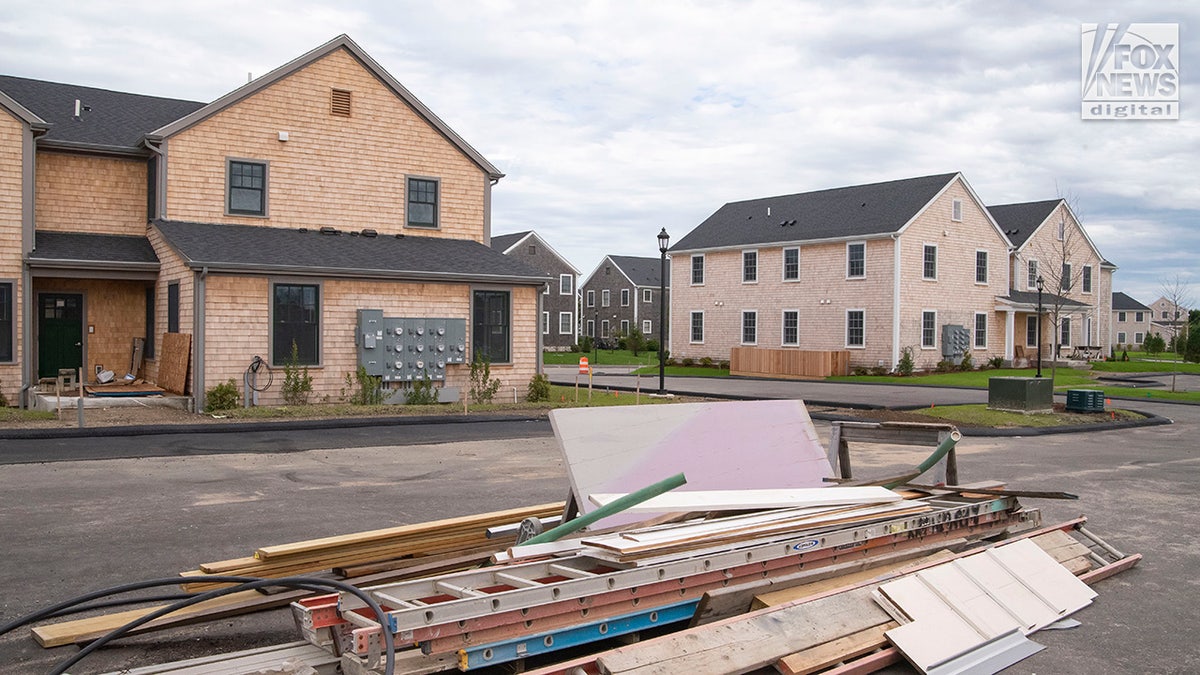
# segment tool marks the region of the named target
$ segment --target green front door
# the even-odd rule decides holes
[[[68,368],[77,370],[83,365],[83,298],[82,294],[42,293],[38,295],[38,377],[57,377],[59,369]]]

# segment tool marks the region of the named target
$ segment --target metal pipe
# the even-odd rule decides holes
[[[951,451],[962,437],[962,433],[955,428],[937,447],[932,454],[923,461],[916,469],[918,476],[926,472]],[[892,489],[911,481],[911,477],[910,479],[900,480],[887,483],[883,486],[888,489]]]
[[[579,530],[597,521],[620,512],[632,506],[669,491],[686,483],[686,478],[682,472],[668,478],[623,496],[604,506],[534,537],[517,545],[521,546],[555,541],[566,535]]]

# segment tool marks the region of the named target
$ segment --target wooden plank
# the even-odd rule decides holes
[[[788,488],[733,490],[676,490],[657,496],[628,508],[625,512],[664,512],[746,510],[885,503],[901,500],[901,496],[893,491],[879,486],[857,487],[830,486],[814,488]],[[588,496],[594,505],[602,506],[622,497],[623,493],[594,493]]]
[[[802,400],[772,400],[644,406],[552,410],[549,415],[579,507],[585,514],[597,509],[587,498],[591,493],[626,493],[683,471],[692,490],[822,487],[831,470],[815,429]],[[597,527],[629,524],[641,517],[636,514],[620,514],[601,520]],[[729,457],[740,459],[732,464]]]
[[[870,599],[871,588],[860,588],[813,601],[762,611],[734,621],[720,622],[675,633],[607,652],[597,659],[602,671],[615,675],[620,673],[718,675],[747,671],[771,665],[785,655],[808,649],[840,637],[886,623],[891,618]]]
[[[775,664],[775,668],[784,675],[806,675],[889,646],[884,632],[900,625],[895,622],[890,621],[784,657]]]
[[[953,559],[956,555],[951,549],[967,544],[964,539],[937,542],[929,546],[911,551],[909,555],[895,554],[880,557],[877,565],[865,564],[859,569],[824,580],[814,580],[808,583],[787,587],[778,586],[777,590],[771,590],[756,595],[750,608],[752,610],[785,604],[831,591],[869,581],[883,581],[919,568]],[[868,558],[864,563],[870,563]]]
[[[159,368],[157,384],[164,389],[175,394],[183,395],[187,393],[191,346],[191,334],[183,333],[164,333],[162,339],[158,354]]]

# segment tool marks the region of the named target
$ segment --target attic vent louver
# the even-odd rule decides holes
[[[348,90],[338,89],[331,89],[331,114],[338,116],[351,117],[351,100],[352,92]]]

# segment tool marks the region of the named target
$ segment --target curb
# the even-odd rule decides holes
[[[24,440],[70,438],[88,438],[102,435],[108,437],[127,437],[155,435],[256,432],[311,430],[389,426],[479,423],[499,421],[544,421],[545,415],[490,415],[474,414],[465,416],[447,415],[344,418],[329,418],[302,420],[259,422],[243,422],[96,427],[52,429],[0,429],[0,440]]]

